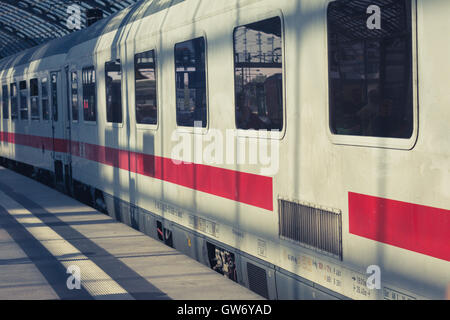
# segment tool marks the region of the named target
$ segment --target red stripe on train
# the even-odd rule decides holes
[[[442,209],[409,203],[386,199],[349,192],[349,223],[350,233],[356,235],[440,259],[450,261],[450,210]]]
[[[54,139],[46,137],[28,135],[22,134],[18,134],[6,132],[0,132],[0,141],[15,144],[41,149],[53,151],[53,143],[56,152],[68,153],[68,145],[66,140],[60,139]]]
[[[85,157],[90,160],[140,174],[146,176],[172,183],[192,189],[264,209],[273,211],[273,189],[272,178],[268,177],[199,164],[187,163],[175,164],[172,159],[121,150],[89,144],[85,144]]]
[[[72,155],[85,158],[89,160],[161,180],[220,197],[239,202],[267,210],[273,211],[273,178],[199,164],[185,163],[175,164],[172,159],[138,153],[85,143],[71,141],[71,147]],[[46,149],[51,150],[52,139],[43,137],[1,132],[0,139],[12,143],[36,148],[40,148],[45,145]],[[55,139],[55,152],[68,152],[69,148],[68,140]],[[80,144],[83,144],[84,154],[80,154]]]

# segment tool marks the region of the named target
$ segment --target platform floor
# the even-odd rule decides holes
[[[0,300],[9,299],[114,299],[237,300],[241,299],[250,300],[263,298],[247,289],[227,279],[198,262],[159,242],[69,197],[30,179],[4,168],[0,166]],[[70,266],[79,266],[81,277],[81,288],[69,290],[67,283],[77,284],[67,271]]]

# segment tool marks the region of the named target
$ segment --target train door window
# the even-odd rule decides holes
[[[207,105],[206,82],[206,49],[205,38],[202,37],[176,44],[175,49],[176,93],[176,108],[177,126],[192,127],[197,123],[201,123],[201,127],[206,128],[207,124]]]
[[[45,77],[41,79],[41,96],[42,112],[42,116],[43,120],[49,120],[50,116],[49,111],[49,106],[48,87],[48,79]]]
[[[122,123],[122,106],[121,83],[121,76],[122,76],[120,59],[105,63],[105,71],[106,93],[106,106],[107,122],[112,123]]]
[[[34,120],[40,120],[39,99],[38,79],[31,79],[30,82],[30,93],[31,113],[31,119]]]
[[[76,71],[72,71],[71,74],[70,78],[71,84],[71,103],[72,117],[72,121],[78,121],[79,119],[79,113],[78,92],[78,75]]]
[[[156,71],[154,49],[143,53],[135,54],[135,77],[136,121],[139,124],[148,124],[157,125],[157,98],[156,75]]]
[[[58,121],[58,85],[57,83],[58,77],[57,73],[52,73],[51,76],[51,93],[53,121]]]
[[[236,125],[238,129],[269,130],[281,131],[283,127],[283,57],[282,26],[280,17],[275,17],[235,28],[233,37],[234,41],[235,94],[235,109]]]
[[[10,86],[11,107],[11,119],[13,120],[17,120],[18,118],[18,103],[17,84],[15,83],[11,83]]]
[[[20,81],[19,84],[20,107],[20,116],[21,120],[28,120],[28,99],[27,82],[25,81]]]
[[[83,95],[83,113],[84,121],[91,121],[96,122],[96,73],[94,67],[86,67],[88,68],[83,68],[82,73]]]
[[[333,134],[343,135],[409,139],[413,133],[413,120],[412,23],[411,0],[339,0],[329,3],[327,15],[328,23],[329,89],[330,128]]]
[[[9,119],[9,102],[8,87],[7,85],[3,85],[2,88],[2,102],[3,118],[4,120]]]

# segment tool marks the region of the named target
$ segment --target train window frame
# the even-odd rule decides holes
[[[69,98],[70,106],[70,119],[73,124],[77,124],[80,123],[80,103],[83,99],[80,99],[80,90],[82,90],[82,85],[80,88],[80,73],[78,69],[76,68],[72,68],[74,69],[69,69],[70,94]],[[76,73],[77,94],[76,92],[77,102],[76,111],[78,118],[75,120],[73,117],[74,112],[73,107],[73,88],[72,86],[74,82],[72,77],[74,73],[75,75]]]
[[[9,87],[7,83],[1,83],[1,92],[2,96],[1,100],[2,106],[1,114],[2,116],[2,120],[8,120],[10,119],[10,115],[9,92]],[[5,114],[4,112],[5,108],[4,104],[6,103],[7,116],[5,119]],[[6,95],[4,94],[5,90],[4,90],[6,87]]]
[[[244,10],[241,20],[233,22],[233,30],[231,34],[231,63],[232,69],[231,74],[233,79],[232,81],[233,85],[232,100],[234,130],[236,130],[236,136],[240,138],[250,138],[266,140],[283,140],[286,134],[288,124],[287,117],[287,88],[286,65],[287,60],[286,55],[286,39],[285,20],[283,12],[281,9],[276,8],[271,10],[257,13],[253,10]],[[234,35],[237,28],[259,22],[270,19],[272,18],[279,18],[281,23],[281,35],[282,41],[281,45],[282,53],[282,94],[283,108],[282,112],[283,122],[283,128],[279,131],[274,131],[274,132],[267,130],[267,134],[260,135],[259,130],[251,129],[240,129],[237,124],[236,109],[236,90],[235,67],[235,50]]]
[[[206,135],[209,131],[211,118],[210,115],[210,97],[209,91],[210,87],[209,80],[209,69],[208,38],[205,30],[201,29],[194,34],[183,34],[173,39],[172,44],[172,50],[171,61],[173,69],[173,80],[174,88],[173,86],[175,102],[174,100],[175,110],[175,120],[176,132],[182,133],[186,133]],[[205,47],[205,75],[206,107],[206,127],[184,126],[178,125],[177,115],[176,92],[177,88],[176,81],[176,58],[175,54],[176,50],[176,46],[183,43],[194,40],[199,38],[203,38]]]
[[[34,77],[29,79],[29,87],[30,113],[30,120],[33,122],[40,122],[41,118],[41,110],[40,104],[41,100],[39,86],[39,79],[38,77]],[[37,107],[38,115],[33,117],[32,101],[32,97],[37,98]],[[36,81],[34,82],[36,82],[37,95],[32,96],[32,82]]]
[[[19,117],[20,121],[27,122],[27,124],[30,120],[30,118],[29,111],[30,113],[29,98],[29,91],[28,82],[24,77],[23,79],[18,81],[19,86],[18,87],[18,97],[19,105],[18,103],[19,109]],[[25,109],[26,111],[26,118],[22,117],[22,113]],[[24,102],[26,108],[22,108]],[[21,89],[23,84],[24,84],[25,88]],[[21,94],[25,93],[25,95]]]
[[[103,82],[104,88],[103,95],[104,101],[104,122],[107,127],[116,127],[121,128],[124,126],[125,116],[126,118],[125,110],[125,106],[123,102],[124,96],[123,88],[126,72],[125,66],[122,59],[119,57],[111,57],[111,59],[106,59],[103,65],[104,67],[102,75],[103,77]],[[107,64],[117,62],[120,64],[120,102],[121,118],[121,122],[108,121],[108,104],[107,100],[108,98],[107,92],[108,88],[107,87]],[[97,76],[98,78],[98,73]]]
[[[11,120],[14,122],[19,121],[19,106],[18,87],[18,83],[14,78],[9,84],[9,94],[10,108],[10,112]],[[12,90],[13,86],[15,89],[15,93],[16,93],[14,97],[15,103],[16,104],[15,108],[16,113],[13,118],[13,101]]]
[[[57,123],[60,121],[64,121],[62,113],[60,116],[60,102],[62,102],[62,96],[60,96],[62,92],[63,84],[60,79],[61,75],[60,70],[51,70],[48,76],[49,92],[50,110],[49,108],[50,114],[50,119],[53,123]],[[57,81],[53,82],[53,76],[56,76],[56,80]],[[53,84],[55,84],[55,91],[53,85]],[[56,102],[54,97],[56,96]],[[53,95],[55,92],[55,96]]]
[[[159,66],[158,51],[155,45],[153,47],[143,50],[136,51],[133,56],[133,69],[134,101],[135,105],[134,110],[135,123],[138,130],[148,130],[157,131],[159,127],[161,121],[160,116],[161,112],[160,111],[160,103],[159,80]],[[151,51],[153,51],[153,55],[155,68],[154,72],[156,85],[156,111],[157,115],[156,120],[156,124],[138,123],[137,121],[136,98],[136,56],[139,54],[143,54]]]
[[[49,91],[50,93],[49,84],[49,75],[47,74],[43,74],[43,75],[39,77],[39,82],[40,102],[40,109],[41,117],[42,121],[46,123],[50,122],[51,118],[50,101]],[[43,101],[46,100],[47,102],[46,111],[47,109],[47,117],[44,116],[44,106]],[[46,95],[44,100],[44,97],[42,87],[46,86]]]
[[[96,126],[97,124],[98,119],[99,115],[98,110],[99,112],[98,99],[98,72],[96,66],[95,68],[95,63],[91,63],[91,64],[86,65],[81,68],[81,89],[82,111],[83,124]],[[94,70],[95,74],[95,120],[87,120],[85,119],[84,108],[84,92],[85,94],[83,79],[83,71],[89,69],[90,69]]]
[[[375,137],[371,136],[342,135],[333,133],[331,126],[330,93],[329,76],[329,50],[328,13],[330,2],[324,4],[324,19],[325,21],[323,30],[325,37],[324,63],[326,74],[324,86],[326,89],[326,119],[324,119],[328,138],[332,144],[337,145],[387,149],[393,149],[409,151],[414,148],[418,140],[419,125],[418,74],[418,49],[417,38],[418,32],[417,27],[418,17],[417,4],[416,0],[411,0],[411,65],[412,113],[413,117],[412,122],[412,133],[410,138]]]

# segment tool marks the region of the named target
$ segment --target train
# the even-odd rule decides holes
[[[82,30],[0,60],[1,109],[0,146],[1,163],[51,185],[195,259],[268,299],[337,299],[376,300],[445,299],[450,282],[450,82],[450,43],[443,35],[450,34],[450,1],[438,0],[143,0]]]

